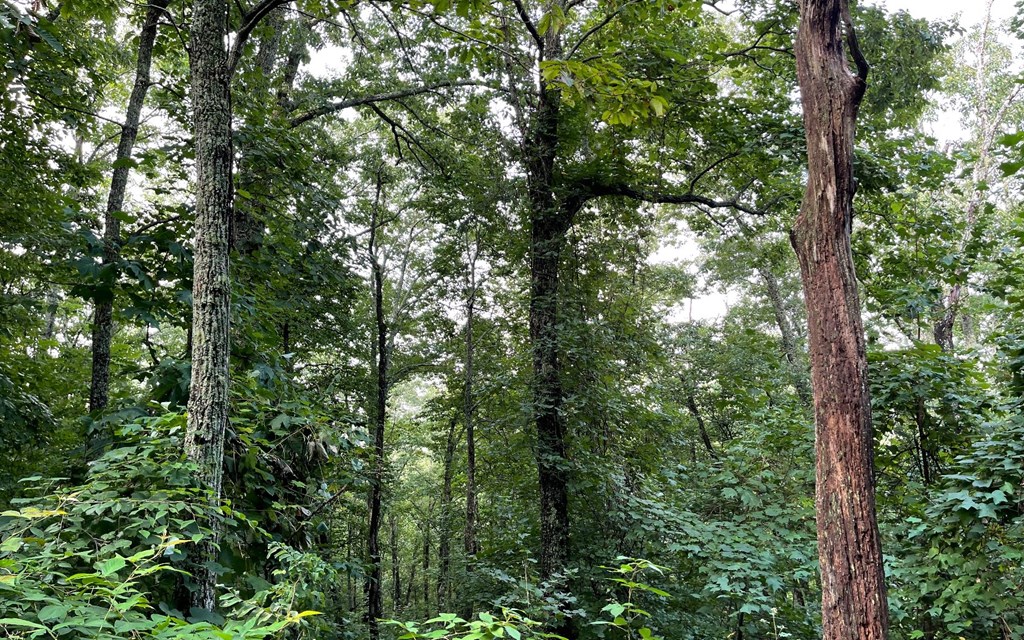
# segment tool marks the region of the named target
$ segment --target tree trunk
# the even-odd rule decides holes
[[[393,610],[397,613],[401,605],[401,578],[398,547],[398,524],[397,517],[393,512],[389,516],[389,520],[392,574],[393,600]]]
[[[270,36],[261,43],[256,55],[255,62],[262,72],[261,82],[254,84],[256,90],[275,100],[277,109],[287,111],[290,105],[290,99],[299,66],[307,51],[307,41],[311,31],[308,20],[301,19],[289,25],[285,18],[286,6],[271,10],[267,18]],[[239,189],[255,194],[253,199],[240,199],[233,211],[231,234],[232,247],[243,255],[251,255],[263,245],[267,219],[271,212],[265,197],[259,196],[264,188],[260,167],[253,169],[252,149],[242,148],[240,152],[238,179]],[[292,41],[280,69],[281,74],[275,87],[272,78],[281,48],[282,35],[288,30],[290,25]]]
[[[853,150],[856,114],[866,86],[867,66],[859,49],[846,0],[803,0],[795,51],[802,99],[808,152],[808,185],[791,237],[800,262],[807,305],[816,433],[816,513],[822,588],[822,623],[824,640],[881,640],[887,637],[888,616],[882,554],[875,512],[872,435],[864,337],[850,243],[854,189]],[[849,72],[843,41],[844,24],[849,52],[857,63],[857,76]]]
[[[697,423],[702,441],[711,458],[718,458],[706,427],[706,424],[701,414],[694,395],[692,389],[686,389],[686,406],[688,411]],[[683,381],[685,386],[685,379]]]
[[[774,273],[767,267],[757,269],[765,284],[768,297],[771,304],[781,336],[781,344],[783,352],[792,371],[793,380],[798,396],[805,405],[810,405],[812,396],[806,376],[806,372],[800,364],[793,328],[786,310],[783,297]]]
[[[476,269],[476,262],[479,255],[479,237],[477,234],[474,248],[467,241],[467,251],[468,257],[465,342],[466,341],[463,415],[467,441],[466,445],[467,457],[466,484],[466,518],[464,534],[464,549],[470,569],[479,549],[476,531],[476,524],[478,512],[477,506],[474,401],[473,386],[474,364],[474,339],[473,328],[477,290]]]
[[[130,162],[138,132],[142,109],[150,84],[150,73],[153,50],[161,15],[168,5],[169,0],[152,0],[148,6],[139,37],[134,85],[128,103],[118,145],[104,219],[104,253],[102,262],[105,267],[116,264],[119,256],[119,245],[121,241],[120,220],[117,216],[122,211],[130,169]],[[91,412],[101,411],[106,407],[109,397],[109,376],[112,340],[114,332],[113,313],[113,289],[109,294],[96,297],[92,337],[92,369],[89,406]]]
[[[542,90],[528,147],[533,150],[528,163],[528,188],[531,212],[531,277],[530,332],[533,354],[533,408],[537,434],[537,458],[540,496],[540,522],[541,542],[540,575],[545,581],[566,567],[569,551],[568,494],[567,488],[566,427],[561,410],[563,398],[557,329],[558,322],[559,264],[571,218],[564,212],[554,194],[560,96],[556,90],[546,88]]]
[[[423,529],[423,596],[424,610],[429,610],[430,606],[429,593],[430,595],[430,581],[429,576],[431,549],[430,528],[428,522]]]
[[[933,477],[931,462],[930,446],[928,440],[928,415],[924,397],[918,397],[915,408],[915,422],[917,429],[917,436],[918,450],[920,461],[920,468],[924,484],[929,485],[932,483]]]
[[[450,567],[452,523],[451,524],[452,488],[454,469],[454,460],[456,445],[456,420],[454,416],[450,421],[447,436],[445,454],[443,465],[443,481],[441,501],[441,515],[438,557],[439,569],[437,587],[438,608],[443,608],[450,595]]]
[[[192,329],[193,335],[191,381],[185,449],[187,457],[198,465],[199,478],[210,490],[211,506],[219,507],[223,470],[224,437],[228,416],[230,293],[228,237],[232,198],[232,155],[228,55],[226,47],[228,4],[219,0],[195,0],[191,33],[191,86],[195,135],[196,188]],[[216,530],[213,539],[203,543],[196,552],[192,566],[196,588],[191,597],[191,606],[209,610],[214,609],[216,576],[204,563],[215,559],[217,536]]]
[[[991,57],[990,51],[994,0],[986,0],[985,13],[975,53],[976,67],[974,71],[976,106],[975,142],[977,146],[977,156],[972,173],[972,186],[967,205],[965,218],[966,226],[958,247],[958,253],[965,254],[980,213],[984,209],[987,187],[994,179],[992,157],[1000,130],[1006,119],[1007,112],[1017,97],[1017,92],[1011,93],[1001,104],[992,105],[992,90],[987,73]],[[940,313],[933,326],[933,336],[937,345],[945,352],[952,352],[954,348],[954,329],[964,298],[969,292],[965,291],[969,267],[959,261],[955,273],[957,281],[938,305]]]
[[[373,434],[374,445],[371,487],[368,502],[369,510],[368,553],[370,569],[367,579],[367,610],[366,619],[371,640],[379,639],[379,628],[378,621],[383,615],[382,574],[379,538],[381,524],[383,483],[384,479],[386,410],[388,392],[388,328],[383,303],[383,270],[376,254],[375,244],[378,227],[377,205],[375,204],[371,224],[369,254],[371,264],[375,325],[376,377],[373,416],[374,425]],[[381,184],[378,178],[377,199],[379,203]]]

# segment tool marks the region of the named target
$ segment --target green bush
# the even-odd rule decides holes
[[[293,611],[294,586],[288,580],[289,553],[279,544],[272,554],[281,567],[262,588],[243,595],[230,585],[221,585],[221,611],[187,618],[172,604],[183,589],[188,574],[180,568],[185,547],[209,539],[215,526],[223,533],[222,544],[229,545],[241,539],[267,538],[255,523],[228,506],[212,507],[204,490],[193,484],[193,467],[180,452],[186,417],[168,412],[158,417],[142,418],[119,429],[118,445],[92,464],[84,484],[67,487],[54,480],[39,485],[39,497],[18,500],[18,509],[0,513],[0,627],[8,636],[28,638],[251,639],[271,637],[291,625],[299,625],[316,611]],[[41,483],[41,478],[29,478],[26,482]]]

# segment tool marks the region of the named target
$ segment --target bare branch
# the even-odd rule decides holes
[[[538,48],[542,53],[544,49],[544,40],[533,23],[521,0],[513,0],[513,3],[521,20],[527,28],[538,47]]]
[[[242,24],[237,33],[229,55],[229,75],[233,74],[241,57],[243,48],[252,32],[267,15],[276,8],[285,4],[291,0],[261,0],[253,9],[242,16]]]
[[[446,81],[433,84],[409,88],[386,93],[359,97],[340,101],[319,107],[299,116],[294,117],[290,121],[291,127],[296,127],[304,123],[321,116],[331,114],[349,108],[394,100],[431,92],[444,88],[448,88],[472,86],[479,86],[493,88],[490,84],[479,81]]]
[[[589,38],[607,25],[624,10],[631,5],[636,4],[639,0],[630,0],[614,11],[606,16],[604,19],[584,33],[579,39],[571,48],[564,59],[570,59],[573,55],[585,42]]]

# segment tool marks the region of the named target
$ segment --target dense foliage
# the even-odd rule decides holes
[[[822,610],[815,523],[814,413],[800,272],[788,239],[805,181],[805,149],[793,48],[799,3],[762,0],[501,0],[228,2],[232,160],[229,417],[223,439],[223,487],[210,487],[186,440],[194,345],[208,337],[193,329],[197,169],[189,3],[0,1],[0,624],[0,633],[13,638],[584,638],[820,638]],[[861,2],[852,13],[872,73],[858,123],[853,251],[863,304],[875,447],[875,479],[893,639],[1024,638],[1024,221],[1019,193],[1024,134],[1019,25],[935,23]],[[564,481],[567,547],[560,547],[548,512],[550,479]],[[147,78],[137,76],[147,10],[159,6]],[[144,85],[138,135],[122,154],[127,110]],[[192,606],[202,571],[216,577],[215,608]],[[112,307],[108,364],[96,360],[103,304]],[[106,207],[117,170],[129,171],[122,207]],[[97,406],[93,389],[109,381],[109,400]],[[935,138],[935,120],[960,126]]]

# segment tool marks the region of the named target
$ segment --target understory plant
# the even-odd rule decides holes
[[[93,463],[83,484],[66,486],[61,479],[28,478],[25,482],[34,483],[37,496],[16,501],[17,508],[0,513],[0,626],[6,637],[87,639],[255,639],[271,637],[291,626],[301,630],[315,611],[296,611],[296,589],[288,568],[295,555],[278,548],[273,554],[277,562],[272,581],[244,592],[233,585],[225,569],[221,566],[221,614],[194,610],[183,613],[177,605],[189,581],[182,564],[187,547],[208,540],[216,527],[221,533],[221,546],[267,539],[267,535],[255,522],[228,506],[212,507],[205,490],[195,485],[192,466],[182,455],[181,439],[187,418],[180,413],[165,413],[138,419],[118,429],[117,445]]]

